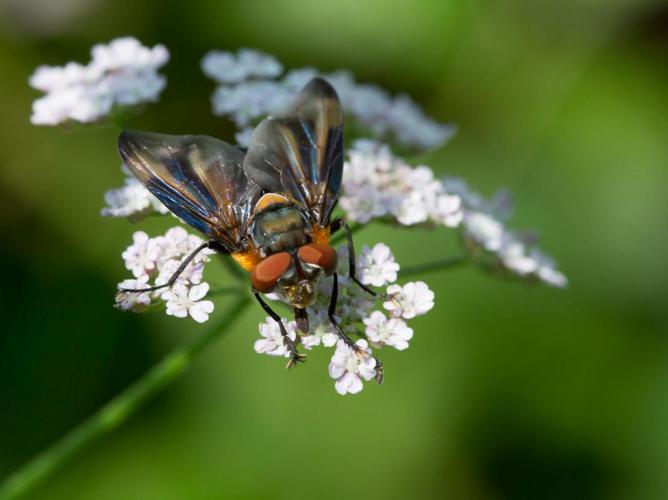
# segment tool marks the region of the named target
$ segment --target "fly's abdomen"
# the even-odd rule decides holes
[[[255,215],[251,229],[251,233],[255,244],[265,256],[279,252],[293,250],[309,242],[308,225],[300,211],[293,205],[274,205]]]

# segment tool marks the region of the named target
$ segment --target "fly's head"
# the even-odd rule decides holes
[[[337,254],[332,246],[314,243],[310,243],[300,247],[294,252],[280,252],[269,255],[259,262],[251,272],[252,285],[255,290],[264,293],[276,293],[292,306],[298,309],[304,309],[312,303],[315,297],[317,283],[322,276],[330,275],[336,270]]]

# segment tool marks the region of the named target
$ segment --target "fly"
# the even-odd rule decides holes
[[[330,235],[342,229],[346,232],[349,264],[349,278],[371,295],[377,295],[356,278],[354,248],[350,230],[343,219],[330,220],[338,199],[343,167],[343,114],[337,94],[330,84],[318,77],[308,82],[285,112],[262,121],[255,129],[247,152],[220,140],[206,136],[178,136],[125,130],[119,137],[118,148],[123,161],[144,186],[178,217],[209,239],[186,257],[167,283],[149,288],[121,291],[136,293],[170,287],[197,254],[206,247],[230,255],[250,276],[253,294],[265,312],[277,322],[290,355],[289,367],[303,360],[280,318],[263,299],[261,294],[275,293],[292,306],[299,330],[309,332],[307,309],[314,299],[318,282],[325,276],[333,276],[328,316],[340,339],[361,356],[366,355],[342,330],[335,317],[338,290],[337,253],[330,243]]]

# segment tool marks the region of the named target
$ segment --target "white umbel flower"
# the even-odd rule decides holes
[[[247,127],[238,132],[235,133],[235,138],[237,145],[245,148],[249,147],[254,129],[254,127]]]
[[[527,249],[524,243],[518,239],[512,237],[508,234],[502,246],[499,251],[499,257],[506,269],[520,276],[526,276],[537,271],[539,266],[537,260],[527,252]]]
[[[122,254],[126,267],[138,278],[134,280],[125,280],[118,285],[119,289],[137,289],[166,284],[180,266],[184,258],[203,243],[202,238],[189,234],[181,227],[170,228],[164,235],[151,238],[144,232],[136,232],[133,236],[133,243]],[[180,317],[190,316],[198,322],[206,321],[211,310],[206,301],[199,301],[208,291],[209,285],[203,282],[204,264],[210,260],[213,250],[205,248],[187,265],[174,284],[172,289],[163,288],[150,292],[145,292],[139,295],[128,292],[120,292],[116,298],[116,308],[139,312],[155,301],[163,300],[171,302],[168,306],[168,314]],[[196,302],[200,305],[187,306],[185,316],[181,307],[190,303],[187,301]],[[164,295],[168,291],[172,295]]]
[[[167,207],[152,194],[135,178],[130,173],[126,166],[122,166],[122,169],[126,175],[125,183],[122,187],[109,190],[105,193],[104,198],[106,205],[101,211],[101,215],[111,217],[125,217],[135,222],[153,213],[164,214],[170,213]]]
[[[335,384],[335,388],[338,393],[342,395],[359,393],[363,388],[362,380],[368,381],[372,379],[376,376],[376,368],[377,362],[371,355],[371,351],[366,340],[360,339],[355,344],[363,351],[369,355],[365,356],[356,353],[349,347],[340,340],[337,344],[336,350],[331,360],[329,366],[329,373],[332,378],[336,380]]]
[[[166,48],[160,44],[148,49],[131,36],[114,40],[107,45],[95,45],[91,51],[92,59],[87,65],[69,63],[62,67],[39,66],[30,77],[29,82],[32,87],[47,94],[34,101],[31,122],[38,125],[55,125],[71,120],[84,123],[97,121],[107,116],[115,105],[131,106],[146,102],[156,101],[166,84],[166,79],[157,72],[169,59],[169,54]]]
[[[441,192],[436,198],[432,205],[431,216],[436,222],[448,227],[456,227],[460,225],[464,216],[461,199],[458,195],[449,194],[445,192]]]
[[[374,347],[380,347],[387,345],[395,348],[398,350],[406,350],[409,346],[408,341],[413,337],[413,330],[402,320],[398,318],[387,318],[381,311],[373,311],[371,315],[363,320],[366,327],[365,332],[367,337]]]
[[[241,82],[250,78],[274,78],[279,76],[283,70],[281,63],[274,57],[258,50],[242,48],[237,53],[214,50],[207,53],[202,60],[201,65],[202,70],[206,76],[220,83],[228,84]]]
[[[244,83],[220,86],[215,90],[211,98],[214,115],[230,116],[238,127],[245,128],[269,114],[274,114],[285,108],[292,98],[289,91],[274,81],[255,80]]]
[[[402,317],[405,319],[410,319],[424,314],[431,310],[434,306],[434,294],[425,283],[421,281],[407,283],[403,286],[397,284],[393,284],[388,287],[386,294],[388,298],[383,305],[394,317]]]
[[[502,224],[491,215],[481,212],[467,212],[464,217],[464,230],[466,235],[477,244],[490,251],[500,251],[504,240],[504,228]]]
[[[116,297],[115,307],[119,309],[127,311],[140,312],[144,311],[151,304],[151,298],[148,292],[137,293],[120,291]],[[119,290],[123,289],[134,290],[142,289],[148,287],[148,275],[144,275],[136,279],[128,279],[124,280],[118,284]]]
[[[367,140],[355,142],[353,149],[348,151],[348,160],[344,166],[340,207],[345,210],[347,219],[363,224],[374,218],[383,217],[399,224],[407,226],[422,224],[455,227],[461,223],[464,215],[462,202],[459,196],[449,191],[443,182],[434,178],[433,170],[424,165],[413,167],[409,165],[402,159],[393,155],[386,145]]]
[[[194,286],[189,289],[184,284],[175,284],[172,289],[162,293],[162,299],[166,301],[166,314],[181,318],[185,318],[189,316],[197,322],[202,323],[207,321],[214,308],[213,302],[208,300],[202,300],[208,292],[210,286],[206,283]]]
[[[151,239],[144,231],[136,231],[133,236],[133,244],[122,253],[126,268],[132,272],[134,276],[138,278],[154,270],[160,256],[160,248],[156,241]]]
[[[399,270],[399,264],[397,264],[391,251],[387,245],[380,243],[371,248],[365,245],[358,259],[358,269],[360,281],[365,284],[379,287],[395,281]]]
[[[240,128],[256,124],[263,117],[281,112],[289,105],[294,95],[311,79],[321,73],[315,68],[307,67],[290,70],[281,78],[283,67],[276,58],[260,51],[249,49],[241,49],[237,52],[210,51],[202,58],[201,67],[204,74],[220,84],[212,96],[212,106],[215,114],[230,116]],[[417,150],[431,149],[445,144],[454,134],[456,130],[452,125],[439,124],[424,114],[421,108],[407,95],[399,95],[395,97],[377,85],[357,83],[349,71],[340,70],[333,73],[321,75],[336,89],[345,112],[358,126],[381,138],[389,137],[406,147]]]
[[[324,310],[317,313],[309,312],[309,330],[308,335],[302,335],[300,338],[304,347],[309,350],[316,346],[321,345],[325,347],[332,347],[337,343],[338,337],[332,324]]]
[[[556,268],[556,264],[553,259],[537,249],[531,249],[531,256],[536,262],[538,268],[536,272],[537,277],[543,282],[551,286],[559,288],[565,288],[568,284],[568,280],[566,276]]]
[[[265,321],[259,325],[259,332],[262,338],[254,343],[254,348],[257,353],[275,356],[289,357],[290,354],[280,330],[278,323],[268,316]],[[294,342],[296,338],[296,324],[294,321],[288,322],[283,321],[285,326],[290,340]]]

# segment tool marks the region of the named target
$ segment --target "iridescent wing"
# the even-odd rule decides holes
[[[306,85],[289,108],[278,116],[266,119],[260,123],[254,131],[248,151],[244,160],[244,170],[247,176],[268,192],[284,193],[306,209],[316,223],[322,226],[328,225],[331,212],[336,203],[343,169],[343,115],[337,95],[332,86],[321,78],[315,78]]]
[[[154,195],[178,217],[207,236],[220,242],[230,251],[243,250],[248,219],[253,206],[261,192],[260,187],[245,176],[242,166],[244,154],[237,148],[222,141],[206,136],[178,136],[125,130],[119,137],[118,146],[121,157],[132,172],[146,187]]]

